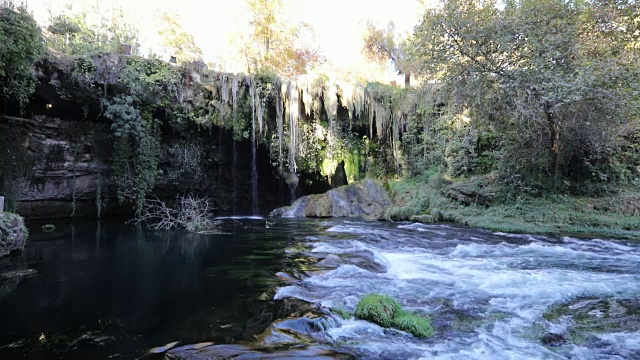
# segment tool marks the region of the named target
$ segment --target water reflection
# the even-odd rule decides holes
[[[270,292],[279,283],[274,274],[283,268],[285,260],[281,255],[298,227],[267,229],[263,219],[227,219],[224,224],[224,234],[204,235],[187,233],[182,231],[152,232],[139,228],[114,222],[100,222],[93,224],[57,224],[56,232],[48,233],[39,232],[39,224],[31,224],[32,234],[27,250],[18,257],[3,262],[0,272],[30,268],[37,271],[37,276],[0,280],[0,347],[21,340],[33,341],[41,336],[80,336],[84,332],[100,332],[117,338],[117,350],[135,353],[159,344],[177,340],[184,342],[217,341],[234,342],[251,335],[245,323],[257,313],[273,311],[246,304]],[[6,358],[9,351],[0,348],[0,358]],[[254,320],[266,327],[269,321]]]

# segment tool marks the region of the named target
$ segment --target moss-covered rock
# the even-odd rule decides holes
[[[401,305],[397,301],[390,297],[377,294],[371,294],[363,297],[359,302],[355,311],[355,316],[360,319],[366,320],[375,323],[384,327],[391,327],[395,324],[394,319],[396,316],[402,309]]]
[[[308,204],[305,209],[304,213],[305,217],[312,217],[319,218],[330,217],[332,216],[331,207],[331,202],[326,193],[325,194],[310,196]]]
[[[361,299],[356,308],[355,317],[364,320],[372,322],[384,327],[393,327],[407,332],[417,337],[429,337],[433,335],[434,331],[428,318],[406,311],[402,307],[395,299],[387,296],[376,294],[370,294]]]
[[[380,184],[373,180],[369,179],[363,181],[333,189],[326,193],[317,195],[305,196],[299,199],[293,205],[274,210],[270,215],[276,217],[280,216],[289,217],[316,217],[320,218],[329,217],[357,217],[369,220],[380,220],[384,218],[384,214],[387,207],[391,205],[391,201],[386,191]]]
[[[409,312],[401,311],[394,319],[394,327],[410,333],[417,337],[425,338],[428,337],[433,336],[434,332],[431,323],[429,319]]]
[[[11,213],[5,213],[0,213],[0,257],[5,256],[14,251],[22,250],[25,246],[28,235],[28,232],[24,224],[24,220],[18,215]]]

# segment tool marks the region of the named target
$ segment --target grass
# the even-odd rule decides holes
[[[406,311],[402,307],[396,300],[390,297],[378,294],[371,294],[363,297],[359,302],[356,308],[355,317],[364,320],[372,322],[384,327],[393,327],[407,332],[417,337],[423,338],[432,336],[434,332],[429,319]]]
[[[615,205],[620,202],[616,197],[602,198],[592,198],[565,196],[536,197],[523,195],[511,200],[498,200],[500,196],[495,196],[493,202],[480,204],[464,204],[446,196],[451,189],[462,189],[469,193],[477,193],[485,197],[489,197],[500,191],[499,187],[494,187],[487,181],[477,177],[457,182],[452,181],[440,175],[434,175],[427,181],[398,180],[388,182],[394,204],[386,211],[386,219],[400,221],[407,220],[427,223],[436,222],[452,222],[500,232],[611,238],[640,240],[640,218],[630,199],[640,198],[624,193],[626,201],[624,208]]]

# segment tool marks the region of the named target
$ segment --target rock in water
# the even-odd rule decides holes
[[[24,224],[24,220],[18,215],[11,213],[2,213],[0,216],[0,257],[7,255],[14,251],[19,251],[24,249],[28,233]]]
[[[546,333],[542,338],[542,342],[544,345],[554,347],[561,346],[567,343],[567,340],[561,335],[553,333]]]
[[[390,197],[382,186],[373,180],[366,179],[358,183],[344,186],[331,190],[324,194],[305,196],[295,201],[293,205],[274,210],[271,214],[272,217],[315,217],[319,218],[334,217],[352,217],[361,218],[369,220],[380,220],[384,218],[384,213],[386,208],[391,205]]]

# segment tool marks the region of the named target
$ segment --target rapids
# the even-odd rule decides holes
[[[549,321],[543,316],[553,305],[584,297],[630,299],[640,297],[640,245],[628,242],[504,234],[446,225],[394,224],[348,221],[336,224],[332,221],[324,224],[327,228],[325,235],[306,237],[303,242],[308,254],[320,259],[317,265],[321,270],[311,271],[299,283],[279,288],[274,298],[281,299],[292,297],[330,308],[340,308],[353,312],[360,297],[370,293],[380,293],[392,296],[407,308],[431,316],[438,335],[428,340],[417,339],[398,331],[388,330],[361,320],[341,320],[338,325],[323,332],[324,339],[359,357],[369,358],[514,359],[560,359],[564,358],[603,359],[640,358],[640,328],[605,329],[559,347],[546,347],[540,339],[547,333],[555,333],[571,338],[574,320],[567,316]],[[636,312],[634,325],[640,323]]]

